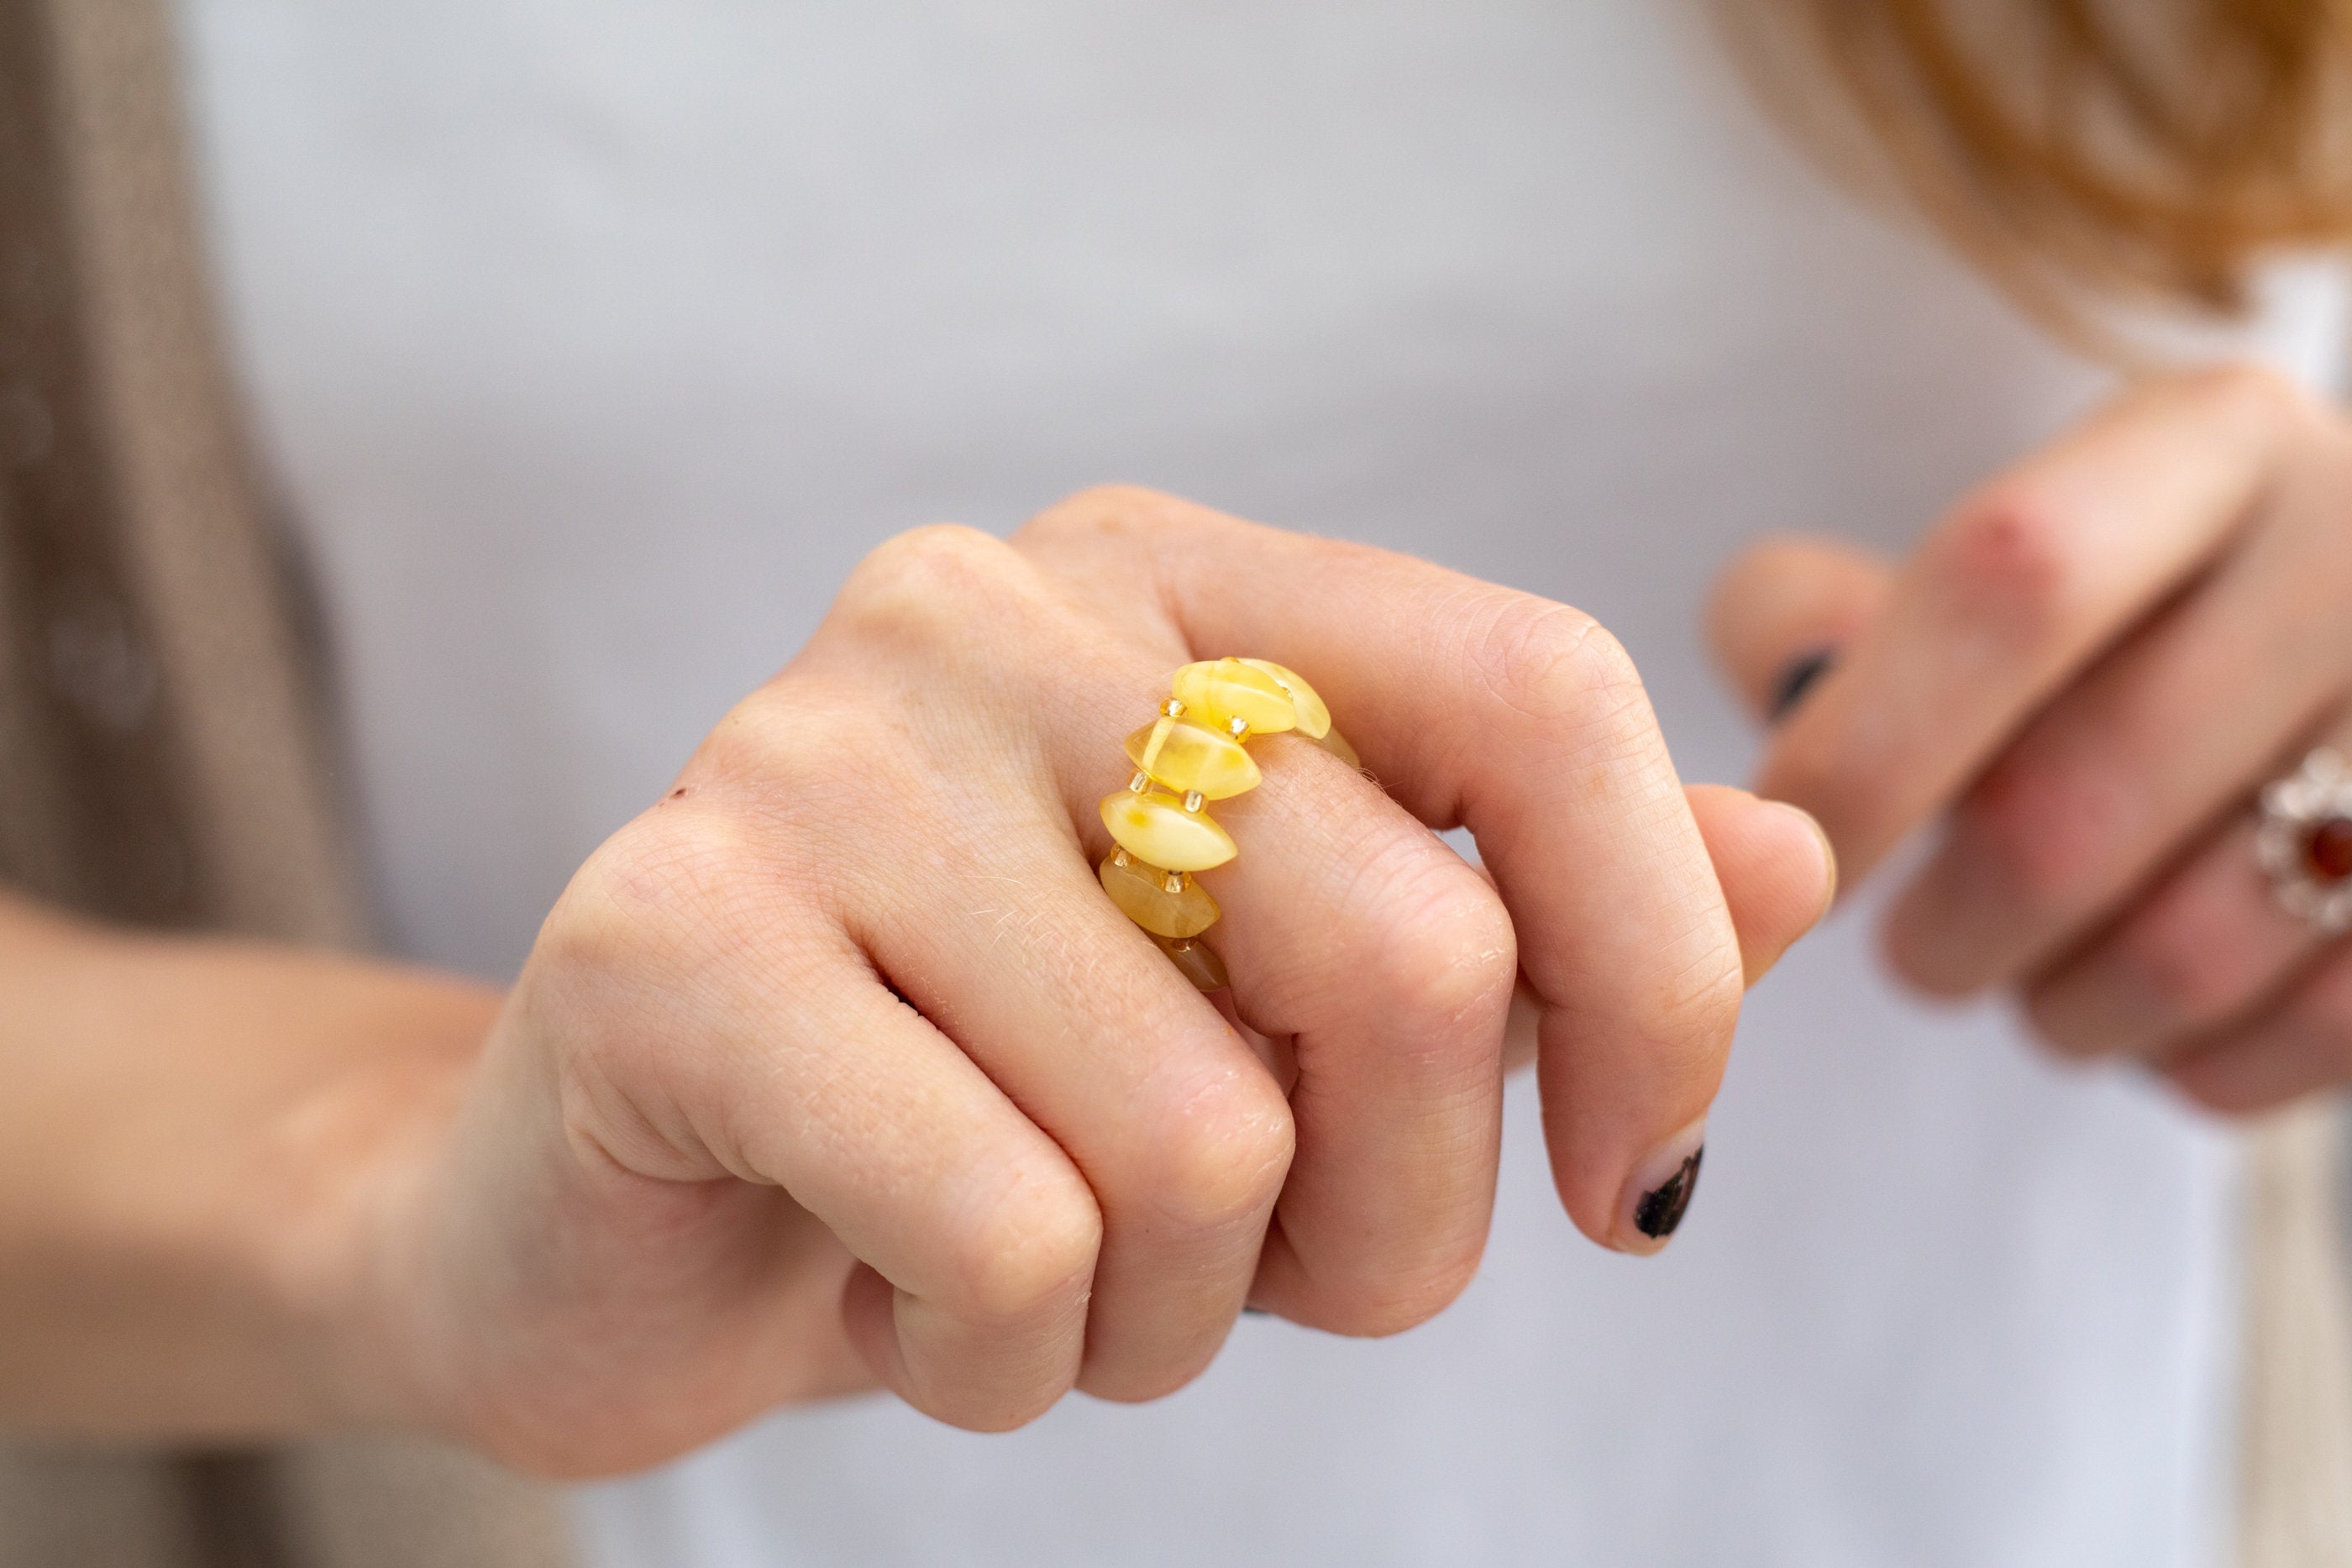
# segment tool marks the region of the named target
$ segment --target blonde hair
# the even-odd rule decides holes
[[[2352,0],[1727,0],[1750,58],[1763,63],[1770,95],[1817,136],[1838,117],[1863,133],[1878,171],[1894,178],[1931,221],[2040,316],[2073,319],[2086,298],[2134,298],[2226,313],[2243,305],[2250,267],[2280,250],[2340,241],[2352,232],[2352,153],[2347,144],[2347,88],[2352,88]],[[1839,156],[1849,171],[1859,165],[1849,137]]]

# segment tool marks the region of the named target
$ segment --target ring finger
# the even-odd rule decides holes
[[[2026,988],[2028,1015],[2044,1040],[2067,1055],[2158,1057],[2259,1007],[2310,960],[2326,940],[2311,923],[2284,909],[2255,851],[2256,825],[2250,813],[2231,821],[2108,929]],[[2339,749],[2352,743],[2352,724],[2338,721],[2324,739]]]
[[[859,937],[896,988],[956,1042],[1024,1113],[1067,1153],[1095,1194],[1104,1225],[1077,1386],[1103,1397],[1145,1400],[1181,1387],[1211,1361],[1247,1295],[1269,1216],[1290,1164],[1293,1134],[1287,1103],[1265,1066],[1205,998],[1110,904],[1047,800],[1025,807],[1001,802],[984,821],[960,821],[962,841],[995,847],[940,867],[912,888],[898,883],[857,921]]]
[[[2201,1042],[2166,1065],[2165,1071],[2185,1093],[2209,1108],[2233,1114],[2268,1109],[2317,1090],[2342,1083],[2352,1062],[2352,944],[2338,944],[2330,956],[2267,1012],[2244,1026]]]

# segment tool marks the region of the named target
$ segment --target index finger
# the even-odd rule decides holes
[[[1909,832],[1949,804],[2046,700],[2217,555],[2259,496],[2280,445],[2288,395],[2267,372],[2232,368],[2149,383],[1966,499],[1925,540],[1894,584],[1883,609],[1777,734],[1756,784],[1759,793],[1805,807],[1828,831],[1851,885]]]
[[[1576,611],[1386,552],[1268,529],[1141,491],[1085,496],[1049,517],[1050,547],[1084,575],[1151,573],[1170,615],[1195,651],[1261,655],[1299,671],[1323,692],[1370,769],[1399,802],[1431,827],[1469,826],[1511,916],[1521,969],[1542,1003],[1540,1072],[1555,1181],[1571,1218],[1593,1239],[1630,1251],[1656,1250],[1685,1196],[1706,1113],[1719,1083],[1742,991],[1741,952],[1713,869],[1631,659],[1603,628]],[[1281,1207],[1285,1234],[1300,1245],[1326,1228],[1345,1234],[1379,1175],[1369,1156],[1396,1142],[1391,1123],[1421,1111],[1388,1073],[1377,1092],[1330,1065],[1318,1083],[1309,1040],[1300,1039],[1300,1147],[1326,1156],[1296,1168]]]

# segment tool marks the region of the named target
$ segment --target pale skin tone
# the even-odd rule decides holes
[[[2206,1107],[2259,1112],[2352,1079],[2352,951],[2282,910],[2252,852],[2256,793],[2320,744],[2352,755],[2352,423],[2267,372],[2228,367],[2152,380],[1962,501],[1906,561],[1888,563],[1824,541],[1784,538],[1758,548],[1727,574],[1714,611],[1716,643],[1759,710],[1793,657],[1834,647],[1837,660],[1778,730],[1758,788],[1809,808],[1829,830],[1849,877],[1861,875],[1913,830],[1941,820],[1943,841],[1894,904],[1884,937],[1893,967],[1920,988],[1948,997],[2006,989],[2050,1048],[2068,1058],[2138,1060]]]
[[[879,1385],[940,1419],[982,1430],[1019,1426],[1074,1390],[1133,1401],[1177,1389],[1210,1363],[1244,1303],[1345,1334],[1391,1333],[1439,1312],[1475,1271],[1493,1198],[1508,1017],[1531,1021],[1554,1180],[1570,1218],[1598,1243],[1649,1252],[1635,1206],[1696,1145],[1744,991],[1827,907],[1836,873],[1811,819],[1737,790],[1679,784],[1633,666],[1606,632],[1575,611],[1371,549],[1276,532],[1139,491],[1079,496],[1002,542],[962,529],[919,530],[868,559],[812,643],[714,730],[667,794],[581,868],[512,991],[258,946],[130,936],[0,901],[0,1420],[36,1430],[135,1436],[255,1435],[366,1424],[432,1430],[551,1475],[605,1474],[667,1458],[782,1404]],[[1203,878],[1224,908],[1210,936],[1234,979],[1223,1008],[1197,994],[1095,884],[1098,798],[1127,777],[1118,739],[1150,714],[1175,664],[1225,653],[1270,657],[1311,675],[1372,777],[1293,736],[1256,741],[1265,785],[1219,810],[1244,853]],[[1486,869],[1467,865],[1430,831],[1464,823],[1476,833]]]
[[[866,564],[812,646],[715,731],[667,798],[596,853],[555,911],[511,996],[428,976],[255,947],[133,938],[0,904],[0,1410],[34,1429],[149,1435],[266,1433],[361,1423],[421,1427],[554,1474],[602,1473],[665,1458],[782,1403],[877,1385],[961,1426],[1016,1426],[1073,1388],[1132,1400],[1175,1389],[1207,1364],[1244,1301],[1346,1333],[1399,1330],[1442,1309],[1475,1269],[1491,1201],[1507,1012],[1539,1021],[1542,1089],[1559,1193],[1589,1236],[1639,1250],[1628,1207],[1713,1096],[1739,995],[1818,915],[1834,883],[1809,819],[1730,789],[1679,788],[1623,654],[1576,612],[1369,550],[1259,529],[1160,497],[1113,491],[1078,497],[1003,545],[957,530],[910,535]],[[1940,995],[2007,990],[2057,1051],[2146,1061],[2207,1106],[2251,1112],[2352,1079],[2352,955],[2279,911],[2249,851],[2253,793],[2320,742],[2352,752],[2352,433],[2339,415],[2259,372],[2229,370],[2153,380],[1962,500],[1902,563],[1808,539],[1770,541],[1732,567],[1713,612],[1717,644],[1759,710],[1793,659],[1834,647],[1837,663],[1775,730],[1759,786],[1816,813],[1852,877],[1923,827],[1944,836],[1894,905],[1885,945],[1901,975]],[[1266,785],[1223,810],[1244,853],[1211,880],[1239,1015],[1206,1004],[1110,908],[1090,879],[1095,799],[1125,773],[1116,747],[1178,661],[1228,651],[1276,657],[1317,679],[1383,789],[1295,737],[1258,742]],[[1477,830],[1491,883],[1429,834],[1459,821]]]

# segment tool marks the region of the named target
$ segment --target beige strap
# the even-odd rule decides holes
[[[102,452],[102,517],[84,519],[111,534],[121,604],[156,682],[154,719],[167,740],[198,917],[211,926],[348,946],[362,934],[336,803],[326,783],[319,716],[290,615],[289,582],[214,327],[210,282],[183,158],[172,36],[153,0],[49,0],[50,32],[60,205],[75,265],[75,313],[88,407],[78,422]],[[68,617],[89,609],[70,601],[54,611]]]
[[[172,40],[163,0],[7,0],[0,5],[0,878],[81,909],[148,924],[215,927],[343,946],[361,935],[294,580],[257,477],[214,327],[202,244],[183,164]],[[570,1552],[557,1497],[467,1456],[415,1443],[353,1439],[251,1453],[96,1453],[18,1445],[0,1450],[0,1568],[561,1568]]]
[[[0,1451],[0,1568],[208,1568],[215,1554],[206,1552],[187,1479],[179,1469],[145,1455],[107,1455],[18,1448]]]
[[[441,1446],[394,1438],[352,1437],[305,1444],[284,1452],[278,1461],[293,1558],[306,1568],[566,1568],[574,1552],[560,1494],[552,1489],[525,1485],[467,1453]]]
[[[2246,1330],[2241,1410],[2240,1568],[2340,1568],[2352,1563],[2352,1290],[2347,1290],[2346,1235],[2343,1221],[2342,1111],[2335,1103],[2320,1102],[2283,1113],[2262,1125],[2251,1141],[2246,1192]]]

